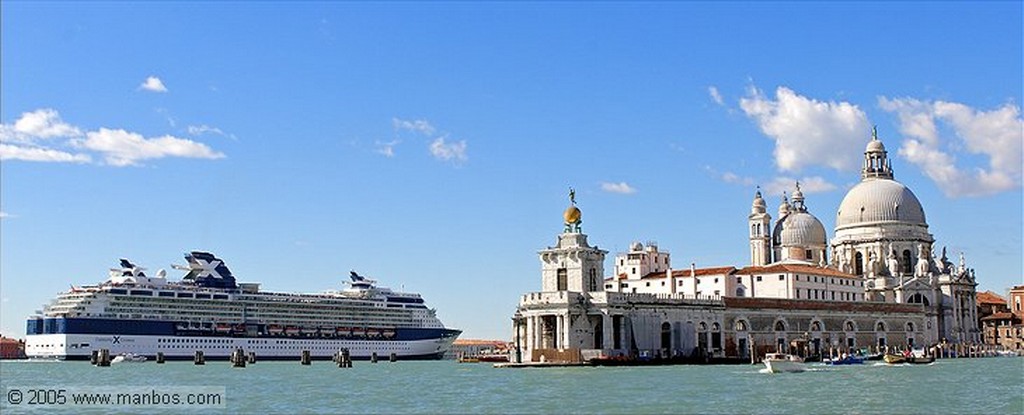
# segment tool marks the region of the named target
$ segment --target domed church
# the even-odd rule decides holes
[[[975,270],[967,268],[961,252],[958,266],[947,258],[945,247],[937,258],[934,252],[935,239],[929,231],[922,205],[910,189],[894,179],[893,169],[884,145],[878,138],[876,130],[865,150],[860,182],[851,188],[842,201],[836,214],[835,236],[828,247],[824,228],[820,221],[808,211],[798,182],[790,202],[784,194],[778,210],[779,218],[771,229],[771,219],[760,191],[756,192],[749,217],[751,260],[752,267],[788,263],[814,265],[858,277],[864,288],[864,300],[877,302],[922,304],[935,319],[940,337],[952,341],[980,341],[980,332],[977,325]]]
[[[934,313],[938,323],[940,336],[950,341],[980,341],[976,304],[976,281],[973,269],[967,269],[962,252],[957,266],[948,259],[944,246],[939,257],[935,255],[934,238],[929,232],[924,210],[920,202],[910,189],[894,179],[894,173],[884,145],[878,138],[876,130],[865,151],[860,182],[847,192],[836,213],[835,235],[831,242],[831,266],[841,271],[863,277],[867,301],[922,304]]]

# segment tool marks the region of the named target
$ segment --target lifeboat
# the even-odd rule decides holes
[[[351,335],[351,331],[349,328],[345,327],[337,327],[335,331],[337,335],[342,336],[346,336]]]
[[[299,334],[299,328],[294,326],[289,326],[285,328],[285,334],[289,336],[291,336]]]
[[[385,329],[382,333],[383,337],[387,339],[390,339],[395,337],[396,333],[396,331],[391,329]]]
[[[380,331],[376,329],[367,329],[366,332],[366,336],[372,338],[377,337],[380,335]]]
[[[359,337],[362,337],[366,335],[366,329],[362,328],[353,328],[352,333],[352,335]]]
[[[231,327],[229,324],[225,323],[218,323],[217,325],[216,323],[215,331],[219,333],[226,333],[231,331]]]
[[[268,329],[268,330],[270,334],[277,335],[281,334],[284,330],[282,326],[278,325],[270,325]]]

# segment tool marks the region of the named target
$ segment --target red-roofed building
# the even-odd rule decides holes
[[[0,336],[0,359],[20,359],[25,358],[25,345],[23,341],[11,338],[8,338]]]

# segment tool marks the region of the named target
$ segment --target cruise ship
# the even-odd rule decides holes
[[[392,291],[353,271],[344,289],[308,294],[262,291],[259,283],[238,283],[224,262],[209,252],[193,251],[185,255],[188,265],[172,267],[188,272],[179,282],[168,281],[165,269],[151,276],[127,259],[120,259],[120,267],[111,269],[109,278],[100,284],[88,286],[73,286],[27,320],[26,353],[29,357],[88,361],[93,350],[108,349],[112,355],[126,353],[154,357],[161,352],[166,359],[191,359],[201,350],[206,359],[227,359],[237,348],[256,353],[259,359],[298,359],[303,351],[309,351],[313,359],[329,359],[341,349],[348,349],[352,359],[367,359],[375,355],[381,358],[414,359],[441,359],[462,331],[445,327],[419,294]]]

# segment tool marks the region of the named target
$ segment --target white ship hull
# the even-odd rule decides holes
[[[303,350],[308,350],[314,359],[329,359],[341,349],[348,348],[352,359],[370,359],[374,353],[381,359],[388,359],[392,353],[400,360],[421,359],[438,359],[449,350],[455,337],[406,341],[398,340],[289,339],[277,338],[251,338],[120,335],[66,334],[27,335],[26,342],[26,355],[31,358],[52,358],[68,360],[89,360],[93,350],[108,349],[111,355],[132,353],[154,359],[157,353],[163,353],[166,360],[191,360],[197,351],[202,351],[206,360],[227,360],[235,349],[242,348],[245,353],[254,352],[259,360],[298,360]]]

